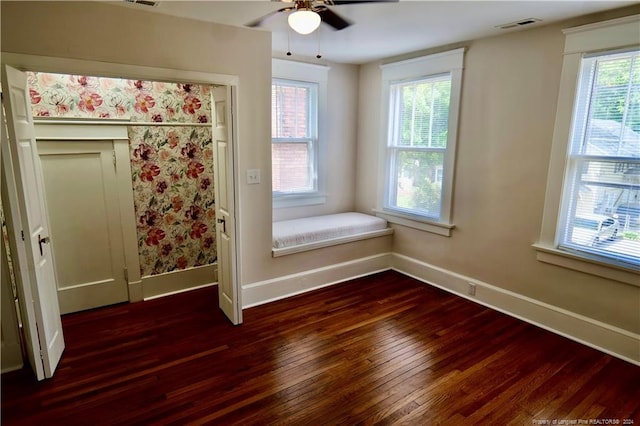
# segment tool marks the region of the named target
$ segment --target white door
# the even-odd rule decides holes
[[[26,248],[20,237],[23,228],[20,219],[18,196],[15,183],[13,167],[9,147],[4,110],[2,107],[1,134],[2,169],[0,179],[1,194],[6,224],[9,235],[9,251],[12,255],[13,267],[16,279],[16,289],[19,307],[25,322],[23,329],[24,335],[25,350],[29,363],[39,380],[44,379],[44,368],[40,353],[39,338],[37,332],[37,327],[29,327],[29,318],[35,318],[35,312],[33,303],[25,303],[32,300],[30,287],[27,281],[22,280],[22,276],[26,276],[28,272],[26,258]]]
[[[51,236],[51,242],[56,276],[58,297],[61,313],[65,314],[128,301],[128,288],[125,276],[125,258],[120,216],[113,141],[39,141],[37,145],[43,172],[46,200]]]
[[[237,285],[235,246],[236,237],[235,222],[234,175],[233,147],[231,131],[233,127],[230,122],[231,112],[231,87],[217,86],[212,90],[214,109],[213,114],[214,120],[215,178],[216,228],[219,306],[233,324],[240,324],[242,320],[242,314]]]
[[[15,306],[14,287],[11,277],[8,252],[6,244],[1,240],[0,246],[0,297],[1,301],[0,310],[0,338],[1,342],[0,347],[0,363],[2,373],[22,368],[24,364],[17,311]],[[5,120],[4,113],[1,118],[2,145],[7,144]],[[8,201],[6,195],[4,177],[2,173],[6,170],[0,170],[0,176],[2,176],[2,203],[4,204]],[[4,210],[7,206],[3,206],[3,215],[2,219],[4,222]],[[11,226],[8,222],[6,226]]]
[[[44,377],[52,377],[65,347],[59,308],[57,298],[56,283],[51,254],[47,215],[44,197],[42,174],[37,151],[26,74],[6,65],[2,70],[2,82],[5,110],[7,117],[10,153],[17,196],[18,211],[24,239],[24,256],[19,260],[21,275],[20,285],[31,289],[22,289],[21,294],[31,294],[31,300],[23,300],[24,305],[32,305],[32,309],[26,309],[23,320],[31,335],[39,337],[39,348],[30,344],[34,359],[42,359]],[[36,367],[38,379],[42,379],[41,370]]]

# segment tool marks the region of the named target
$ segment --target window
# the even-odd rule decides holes
[[[439,220],[442,202],[442,176],[437,171],[443,171],[444,156],[447,146],[448,116],[451,85],[450,73],[406,82],[392,83],[390,89],[390,130],[387,155],[389,172],[386,204],[388,208]]]
[[[388,108],[388,121],[384,153],[385,163],[385,179],[381,207],[377,214],[394,223],[398,223],[448,236],[453,226],[450,222],[452,187],[457,122],[464,49],[438,54],[383,66],[383,79]]]
[[[625,52],[601,53],[583,58],[581,67],[570,136],[562,213],[558,228],[559,248],[592,254],[613,261],[640,266],[640,49]]]
[[[299,194],[317,192],[317,153],[318,149],[317,126],[317,97],[318,85],[314,83],[274,79],[272,85],[272,185],[274,194]]]
[[[324,194],[324,134],[328,67],[312,64],[274,59],[272,65],[272,185],[274,208],[282,208],[321,204],[327,200]]]
[[[636,271],[640,269],[640,48],[638,44],[640,29],[638,15],[566,30],[565,52],[548,179],[544,214],[540,240],[536,245],[539,260],[632,284],[639,284]]]

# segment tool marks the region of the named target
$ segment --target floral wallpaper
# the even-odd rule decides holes
[[[32,108],[34,117],[114,118],[121,118],[139,122],[159,122],[210,123],[211,115],[210,87],[205,85],[153,82],[97,77],[78,76],[30,72],[28,76]]]
[[[148,127],[130,126],[129,133],[132,154],[133,186],[137,219],[138,241],[142,276],[213,263],[216,261],[215,230],[215,202],[213,192],[213,158],[211,128],[169,127]]]
[[[128,127],[139,255],[142,276],[153,275],[216,262],[215,219],[215,202],[213,186],[213,167],[212,130],[210,126],[160,126],[152,123],[209,123],[211,119],[210,86],[40,73],[28,73],[32,109],[34,117],[121,118],[150,124]]]

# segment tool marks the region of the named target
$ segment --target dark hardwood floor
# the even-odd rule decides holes
[[[244,311],[244,325],[232,327],[218,310],[216,288],[208,288],[142,303],[120,305],[64,316],[63,323],[67,347],[54,379],[37,383],[28,369],[2,376],[2,423],[35,425],[242,424],[346,425],[363,424],[531,425],[539,421],[593,421],[615,420],[621,424],[640,423],[640,368],[520,321],[389,271]]]

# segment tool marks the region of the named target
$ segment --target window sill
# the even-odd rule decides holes
[[[273,197],[273,203],[272,205],[274,209],[287,208],[308,206],[326,204],[326,196],[320,195],[314,194],[316,195],[285,195]]]
[[[390,223],[401,225],[447,237],[451,237],[451,232],[455,225],[427,220],[419,217],[400,213],[374,209],[374,212],[376,216],[386,219]]]
[[[537,260],[546,263],[613,280],[639,287],[640,287],[640,280],[638,271],[621,266],[607,263],[594,257],[593,258],[562,250],[542,244],[538,243],[533,245],[537,252]]]

